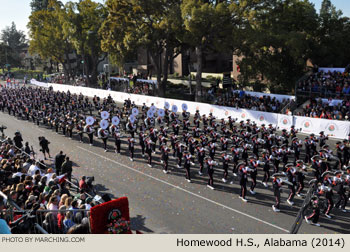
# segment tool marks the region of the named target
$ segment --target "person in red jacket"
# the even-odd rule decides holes
[[[88,186],[86,182],[86,176],[82,176],[80,181],[79,182],[79,189],[82,190],[82,189],[87,190],[88,188]]]

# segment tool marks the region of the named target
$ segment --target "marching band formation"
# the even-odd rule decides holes
[[[102,139],[104,151],[108,151],[108,140],[113,139],[116,153],[121,154],[122,139],[127,138],[128,152],[132,162],[135,158],[135,147],[139,146],[142,157],[147,156],[149,167],[153,167],[155,157],[160,158],[164,173],[170,173],[169,159],[174,159],[176,164],[173,169],[185,169],[186,179],[190,184],[194,175],[193,168],[198,167],[198,176],[204,176],[206,170],[208,178],[208,188],[215,190],[214,173],[222,174],[222,183],[240,183],[240,200],[247,202],[248,191],[252,196],[256,194],[255,189],[258,183],[258,174],[262,176],[262,187],[273,189],[276,202],[272,207],[275,212],[280,212],[281,196],[281,189],[284,184],[289,189],[287,201],[288,205],[294,205],[294,197],[304,197],[305,185],[313,186],[314,191],[310,201],[312,213],[304,218],[307,222],[317,225],[321,207],[320,198],[325,203],[323,211],[326,217],[332,218],[331,212],[334,207],[339,208],[344,212],[350,195],[350,150],[349,139],[337,142],[334,151],[327,144],[328,137],[321,131],[319,137],[312,134],[303,140],[297,137],[298,130],[292,126],[290,130],[282,130],[282,134],[277,134],[277,129],[271,125],[259,127],[249,120],[237,122],[234,118],[217,119],[211,113],[207,116],[198,111],[191,117],[187,110],[187,104],[182,104],[182,112],[178,114],[178,107],[165,102],[163,109],[153,105],[148,107],[144,104],[140,109],[131,100],[126,100],[120,109],[111,97],[101,99],[95,96],[92,100],[87,97],[40,88],[23,87],[14,89],[2,88],[0,94],[0,110],[16,117],[46,126],[72,139],[75,132],[79,137],[80,142],[85,142],[84,135],[88,136],[89,145],[94,145],[94,137]]]

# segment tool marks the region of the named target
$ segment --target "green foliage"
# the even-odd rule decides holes
[[[323,0],[320,12],[318,19],[318,27],[316,31],[315,41],[316,42],[311,59],[316,64],[320,66],[325,66],[344,67],[349,64],[350,60],[350,48],[348,45],[348,41],[350,41],[350,21],[348,17],[343,17],[341,11],[336,9],[332,4],[330,0]]]
[[[24,32],[20,30],[17,30],[16,26],[14,22],[12,22],[11,26],[8,26],[1,31],[0,36],[0,52],[1,64],[5,64],[7,63],[11,65],[11,67],[20,66],[21,66],[21,59],[22,61],[21,54],[23,49],[27,46]]]
[[[213,1],[191,0],[184,0],[181,5],[181,11],[185,26],[186,32],[184,38],[187,43],[193,48],[195,48],[197,59],[196,91],[196,101],[200,101],[202,94],[202,87],[201,83],[202,77],[202,70],[203,52],[211,51],[212,52],[228,52],[232,51],[236,44],[236,41],[234,36],[237,27],[238,21],[236,13],[236,4],[229,1]]]
[[[99,33],[102,24],[107,15],[105,7],[102,4],[94,2],[90,0],[82,0],[77,3],[73,2],[68,2],[65,6],[65,16],[61,16],[61,21],[63,24],[63,31],[65,39],[71,42],[75,51],[80,55],[84,61],[85,74],[90,77],[86,78],[89,86],[97,84],[97,77],[98,73],[97,69],[98,65],[106,56],[102,57],[101,42],[102,39]]]
[[[66,19],[67,15],[64,10],[63,5],[58,1],[54,0],[50,0],[48,9],[44,9],[33,12],[29,18],[29,22],[27,26],[29,30],[30,42],[29,52],[33,55],[39,54],[42,59],[49,59],[62,64],[65,69],[66,74],[69,75],[70,74],[66,68],[65,60],[67,56],[72,50],[72,45],[66,38],[63,32],[63,22],[62,20]]]
[[[149,57],[155,68],[157,79],[160,84],[159,87],[160,95],[164,95],[168,76],[168,70],[170,62],[178,53],[183,45],[182,43],[183,29],[183,23],[181,17],[180,0],[107,0],[106,4],[108,12],[108,16],[100,30],[103,39],[102,44],[102,49],[112,55],[113,63],[121,65],[129,59],[131,55],[135,55],[138,49],[146,50]]]
[[[279,85],[285,85],[287,89],[294,87],[295,81],[303,75],[306,68],[306,62],[310,58],[314,42],[314,33],[317,28],[317,15],[313,5],[307,1],[301,0],[291,0],[289,1],[275,0],[273,1],[267,1],[262,5],[260,4],[254,7],[250,7],[251,11],[245,13],[247,21],[242,31],[243,44],[239,50],[240,55],[244,56],[238,63],[241,69],[242,75],[240,81],[244,83],[248,83],[254,79],[268,79],[270,89],[275,88]]]
[[[34,12],[42,10],[46,10],[48,8],[49,4],[49,0],[32,0],[30,4],[30,5],[32,12]]]
[[[241,56],[238,64],[241,70],[238,81],[245,86],[255,82],[254,89],[262,89],[262,83],[269,83],[268,88],[277,92],[292,90],[296,81],[305,73],[307,59],[320,66],[346,66],[350,61],[350,19],[343,16],[341,11],[336,9],[330,0],[323,0],[319,16],[310,0],[222,0],[218,1],[210,0],[106,0],[104,5],[88,0],[69,2],[64,6],[59,0],[31,0],[32,12],[28,26],[30,37],[30,52],[39,54],[42,59],[49,59],[63,64],[66,72],[70,72],[69,65],[65,64],[68,54],[73,52],[84,61],[85,73],[92,76],[88,83],[97,83],[97,65],[108,52],[110,61],[120,67],[125,63],[135,61],[140,53],[147,51],[147,65],[152,64],[151,73],[155,75],[159,83],[159,95],[164,96],[168,83],[168,77],[179,78],[175,75],[169,76],[170,63],[179,53],[188,54],[188,50],[194,50],[196,54],[197,76],[192,76],[196,81],[196,100],[200,100],[202,85],[202,60],[207,53],[226,53]],[[4,52],[8,53],[8,60],[16,62],[15,52],[24,44],[23,37],[19,31],[14,43],[0,43],[0,63],[4,62]],[[216,81],[208,76],[210,81]]]

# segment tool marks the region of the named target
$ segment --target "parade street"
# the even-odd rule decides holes
[[[153,168],[148,167],[146,158],[141,158],[140,149],[136,149],[134,163],[129,160],[125,135],[123,139],[122,152],[119,156],[114,151],[113,140],[108,141],[109,151],[105,153],[102,147],[102,141],[96,138],[94,146],[89,146],[85,134],[84,137],[85,143],[79,143],[77,135],[70,139],[42,126],[38,127],[31,122],[19,120],[12,116],[0,112],[0,125],[6,125],[5,135],[13,137],[16,130],[21,131],[24,141],[33,146],[39,159],[43,158],[39,145],[38,136],[45,136],[48,141],[52,158],[61,150],[74,162],[73,174],[77,179],[84,175],[89,176],[94,176],[96,188],[100,195],[107,193],[114,197],[128,196],[129,202],[132,229],[139,230],[144,233],[172,234],[177,233],[201,233],[240,234],[244,233],[261,234],[276,233],[287,234],[294,222],[298,211],[303,201],[301,198],[295,198],[295,206],[290,206],[285,202],[289,191],[285,186],[282,194],[281,213],[274,213],[271,206],[274,202],[274,198],[270,182],[267,190],[258,182],[255,195],[248,194],[248,202],[244,203],[239,198],[239,185],[236,179],[234,185],[221,183],[222,173],[221,165],[215,168],[215,191],[206,187],[207,181],[207,175],[200,177],[197,172],[197,166],[192,169],[192,184],[185,181],[184,170],[175,168],[174,160],[170,161],[170,174],[163,174],[158,154]],[[299,231],[300,234],[325,233],[348,233],[350,229],[350,219],[348,213],[343,213],[338,209],[334,209],[335,217],[329,220],[321,214],[320,227],[309,225],[304,222]],[[257,181],[261,181],[262,175],[260,170]],[[335,141],[329,140],[329,144],[333,147]],[[53,159],[45,162],[51,166]],[[230,181],[232,178],[232,171],[230,167]],[[300,139],[305,138],[301,134]]]

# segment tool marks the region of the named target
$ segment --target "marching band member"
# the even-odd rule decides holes
[[[136,126],[129,120],[126,126],[128,132],[130,133],[132,139],[133,137],[134,139],[135,129],[136,131]]]
[[[312,224],[316,226],[320,226],[320,224],[318,222],[320,214],[319,199],[315,194],[314,196],[312,196],[310,203],[309,203],[312,209],[312,213],[309,215],[304,217],[306,222],[309,224],[310,224],[312,220]]]
[[[79,136],[79,140],[81,144],[83,141],[83,134],[84,128],[82,122],[79,122],[76,126],[77,132]]]
[[[263,185],[267,188],[268,187],[267,183],[270,177],[270,164],[272,156],[272,155],[269,156],[267,151],[263,151],[262,153],[262,157],[264,164],[263,170],[264,172],[264,176],[262,181]]]
[[[173,134],[172,134],[170,139],[171,141],[171,145],[173,152],[173,156],[175,159],[176,153],[176,143],[178,140],[178,139],[177,135]]]
[[[184,157],[184,166],[186,173],[186,178],[187,182],[191,183],[191,177],[190,172],[191,160],[192,156],[187,150],[183,153],[185,154]]]
[[[231,158],[231,156],[230,156],[225,153],[223,153],[221,157],[222,157],[223,167],[224,172],[222,180],[225,184],[227,181],[228,174],[229,162]]]
[[[304,184],[305,176],[303,170],[304,164],[302,160],[298,160],[297,162],[296,160],[296,169],[297,167],[296,176],[296,180],[297,184],[296,189],[297,187],[296,195],[297,197],[301,197],[301,193],[304,188]]]
[[[179,135],[180,124],[179,126],[178,122],[176,118],[175,120],[172,124],[172,128],[173,128],[174,135]]]
[[[94,129],[92,125],[86,125],[84,128],[84,132],[88,134],[89,139],[89,143],[91,147],[93,145],[93,141]]]
[[[209,144],[209,156],[210,156],[212,160],[214,160],[216,151],[216,145],[214,141],[212,139]]]
[[[162,158],[161,156],[163,163],[163,171],[166,175],[168,172],[168,168],[169,152],[170,150],[169,149],[166,145],[162,145]]]
[[[288,185],[290,192],[288,197],[287,202],[289,205],[294,205],[294,204],[293,200],[295,195],[296,179],[296,168],[293,167],[293,164],[288,165],[286,166],[287,170],[286,171],[288,180],[290,183]]]
[[[98,138],[102,139],[104,147],[104,151],[107,152],[107,141],[109,136],[109,132],[107,130],[100,128],[98,131]]]
[[[178,141],[177,141],[175,145],[176,151],[176,155],[178,160],[177,167],[178,168],[180,169],[181,168],[183,153],[184,146]]]
[[[141,147],[141,152],[143,158],[145,155],[145,146],[146,148],[145,144],[146,134],[144,132],[140,132],[139,135],[139,143]]]
[[[339,194],[338,200],[335,204],[336,209],[337,208],[340,208],[343,212],[347,212],[345,208],[347,204],[348,199],[346,196],[344,185],[344,180],[342,179],[343,173],[343,171],[337,171],[334,173],[335,177],[333,177],[333,185],[336,189],[338,196]]]
[[[328,140],[328,136],[326,136],[324,135],[324,131],[321,131],[319,134],[321,135],[318,137],[319,143],[319,147],[322,148],[324,148],[322,147],[326,144],[326,140]]]
[[[257,179],[257,174],[258,170],[257,169],[260,163],[260,161],[255,159],[254,155],[249,158],[249,166],[251,170],[250,174],[251,180],[250,193],[254,195],[257,193],[254,190],[256,186],[257,182],[256,177]]]
[[[324,213],[327,218],[331,219],[330,213],[334,206],[333,197],[333,192],[332,188],[333,186],[333,182],[329,175],[330,175],[330,172],[324,172],[326,173],[322,174],[323,180],[322,184],[323,186],[321,191],[321,195],[323,192],[327,201],[327,204],[324,210]]]
[[[152,154],[153,146],[152,148],[153,143],[149,137],[147,137],[145,141],[146,145],[146,152],[148,155],[148,166],[151,167],[152,167]]]
[[[131,161],[134,161],[134,149],[135,139],[133,138],[128,138],[128,143],[130,158]]]
[[[213,184],[214,180],[213,177],[214,171],[214,167],[216,164],[216,162],[210,157],[208,157],[205,161],[205,162],[207,166],[209,179],[208,180],[207,188],[208,187],[213,190],[215,189],[214,186],[214,182]]]
[[[246,195],[247,187],[246,189],[247,179],[247,173],[250,172],[250,168],[244,163],[242,163],[237,166],[239,166],[238,170],[239,174],[240,182],[241,189],[239,198],[243,200],[241,201],[247,202]]]
[[[115,144],[115,152],[118,154],[120,154],[121,150],[121,136],[120,132],[116,131],[114,131],[114,132],[113,136],[114,134]]]
[[[198,146],[197,149],[197,155],[199,166],[200,169],[199,169],[198,173],[201,177],[203,174],[204,161],[205,157],[205,151],[204,147],[200,146]]]
[[[273,179],[273,183],[272,181],[273,186],[274,194],[276,202],[273,206],[272,204],[272,208],[274,212],[280,212],[280,201],[281,201],[280,197],[281,192],[280,191],[283,184],[283,180],[277,176],[274,176]]]

